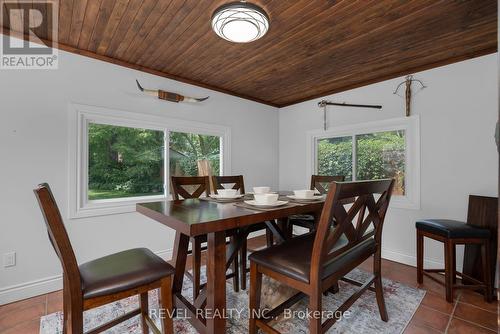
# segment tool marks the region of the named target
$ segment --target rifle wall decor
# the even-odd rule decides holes
[[[176,93],[173,93],[161,90],[146,89],[141,86],[137,79],[136,81],[137,87],[142,92],[148,95],[156,97],[159,99],[177,103],[182,102],[199,103],[208,99],[209,96],[202,98],[196,98],[184,96]]]
[[[418,82],[421,86],[420,90],[427,88],[422,81],[414,78],[413,75],[408,75],[405,77],[405,81],[399,83],[393,93],[394,94],[399,96],[402,97],[402,96],[398,94],[398,91],[403,84],[405,84],[405,96],[406,116],[409,117],[411,113],[411,105],[412,91],[411,87],[413,82]]]
[[[325,100],[321,100],[323,101],[318,102],[318,106],[323,109],[324,116],[323,121],[324,125],[323,127],[326,132],[327,128],[327,106],[333,106],[350,107],[367,108],[382,109],[382,105],[373,105],[357,104],[341,103],[333,102]]]

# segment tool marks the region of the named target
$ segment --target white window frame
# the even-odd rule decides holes
[[[231,132],[229,127],[164,117],[100,107],[77,104],[69,104],[69,145],[68,149],[69,161],[69,211],[69,218],[79,218],[123,213],[136,211],[136,203],[159,201],[169,199],[169,145],[169,132],[180,132],[191,133],[221,137],[221,146],[220,153],[221,157],[220,168],[221,175],[229,175],[231,171]],[[99,200],[88,200],[88,125],[91,123],[103,124],[161,131],[165,132],[164,165],[165,181],[164,194],[158,195],[123,198]]]
[[[404,130],[406,147],[405,152],[405,196],[392,195],[390,206],[394,208],[413,209],[420,209],[420,122],[418,114],[410,117],[398,118],[342,126],[331,128],[327,130],[314,130],[307,133],[308,146],[307,147],[307,163],[306,174],[308,178],[313,174],[317,174],[317,144],[318,140],[329,138],[351,136],[381,132],[387,131]],[[353,156],[353,163],[355,162]]]

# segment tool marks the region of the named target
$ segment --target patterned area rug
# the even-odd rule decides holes
[[[387,279],[383,281],[386,305],[389,317],[389,322],[383,322],[380,318],[374,292],[367,291],[360,297],[344,316],[327,333],[374,333],[394,334],[403,332],[425,295],[425,291],[407,286]],[[237,334],[248,333],[248,295],[246,290],[235,294],[230,280],[228,280],[227,289],[227,305],[229,318],[227,320],[227,333]],[[87,311],[84,315],[84,329],[87,331],[139,306],[137,296],[126,299]],[[283,333],[308,333],[308,319],[304,317],[307,306],[307,298],[292,307],[288,312],[288,317],[284,315],[270,323],[275,328]],[[292,295],[293,291],[265,277],[262,290],[262,306],[275,306],[285,299],[285,295]],[[334,312],[358,287],[340,281],[340,292],[334,295],[330,294],[323,296],[323,310]],[[62,312],[57,312],[41,317],[40,334],[62,334]],[[109,334],[124,334],[141,333],[139,317],[137,316],[105,332]],[[196,330],[192,327],[186,319],[174,319],[174,332],[181,334],[195,334]],[[347,277],[362,282],[367,281],[371,274],[355,268]],[[151,314],[160,327],[155,311],[158,307],[157,294],[155,290],[149,294]],[[183,289],[183,295],[189,299],[192,295],[192,284],[186,277]]]

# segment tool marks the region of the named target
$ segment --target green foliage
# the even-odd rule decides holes
[[[330,175],[334,176],[339,175],[343,175],[346,180],[352,180],[352,137],[343,137],[323,139],[318,141],[318,173],[321,175]]]
[[[396,186],[395,193],[400,194],[404,194],[405,155],[405,136],[404,131],[387,131],[378,133],[359,135],[355,136],[356,140],[356,180],[366,180],[386,178],[396,178]],[[322,139],[318,141],[318,172],[322,175],[344,175],[347,180],[352,180],[352,136],[334,138]]]
[[[219,175],[220,171],[220,138],[221,137],[178,132],[170,132],[170,175],[179,175],[194,176],[198,175],[198,169],[197,162],[200,160],[209,160],[214,175]]]
[[[101,191],[134,194],[155,194],[163,192],[163,177],[162,173],[163,163],[163,132],[159,131],[98,124],[90,124],[88,133],[89,147],[89,189],[91,193],[88,199],[100,199],[110,197]]]
[[[164,161],[164,131],[159,131],[98,124],[90,124],[88,132],[89,150],[89,200],[163,194],[164,177],[163,173]],[[219,174],[220,168],[220,138],[216,136],[201,135],[176,132],[170,132],[170,138],[169,163],[171,175],[198,175],[197,161],[205,159],[210,160],[213,174]]]

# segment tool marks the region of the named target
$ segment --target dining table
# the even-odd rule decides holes
[[[164,200],[155,202],[139,203],[135,206],[138,212],[176,231],[172,259],[175,270],[172,287],[175,308],[178,313],[182,309],[182,313],[199,333],[219,334],[226,332],[226,273],[243,242],[251,231],[253,226],[264,222],[272,232],[274,239],[278,243],[284,242],[291,237],[291,229],[287,224],[288,217],[295,215],[311,214],[318,220],[323,207],[323,201],[293,201],[286,197],[291,192],[279,192],[281,199],[289,202],[281,206],[261,208],[248,205],[244,201],[231,202],[221,202],[206,198],[202,198],[178,200]],[[206,280],[198,297],[192,303],[182,294],[182,289],[190,238],[200,235],[207,235]],[[226,236],[230,231],[237,234],[238,243],[231,243],[226,246]]]

